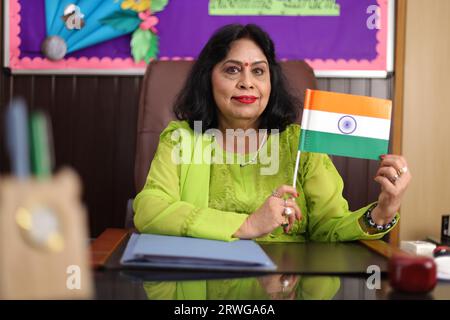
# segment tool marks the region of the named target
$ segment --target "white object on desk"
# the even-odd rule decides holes
[[[432,243],[424,241],[401,241],[401,245],[400,248],[405,251],[418,255],[423,256],[433,257],[433,251],[436,247],[436,245]]]
[[[437,278],[441,280],[450,280],[450,256],[443,256],[435,258],[435,262],[437,267]]]

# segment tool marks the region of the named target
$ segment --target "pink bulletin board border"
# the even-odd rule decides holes
[[[20,23],[21,19],[20,14],[21,6],[18,0],[7,0],[9,3],[10,20],[9,27],[9,67],[14,70],[40,70],[44,69],[53,70],[66,70],[83,69],[87,70],[91,69],[102,70],[109,70],[114,69],[118,70],[141,71],[145,70],[147,64],[143,62],[136,64],[132,58],[123,59],[119,58],[114,59],[108,58],[69,58],[57,62],[51,61],[45,58],[20,58],[20,48],[21,40],[19,36],[20,32]]]
[[[312,60],[306,59],[305,61],[315,70],[343,70],[343,66],[345,66],[345,70],[382,70],[393,71],[388,69],[387,62],[387,48],[389,20],[388,15],[393,14],[388,6],[388,0],[376,0],[381,10],[381,19],[380,28],[377,33],[377,39],[378,43],[376,47],[377,57],[374,61],[362,60],[358,61],[353,59],[348,61],[342,60],[322,60],[316,59]]]
[[[68,74],[66,73],[81,74],[144,74],[147,65],[144,61],[136,64],[132,58],[79,58],[70,58],[57,62],[51,61],[45,58],[20,58],[20,24],[21,18],[20,14],[21,6],[18,0],[6,0],[5,5],[5,12],[9,12],[9,22],[5,18],[5,39],[9,35],[5,42],[10,47],[5,57],[5,66],[10,67],[13,73]],[[377,57],[374,61],[364,60],[332,60],[308,59],[304,60],[315,70],[317,76],[329,76],[362,77],[366,76],[373,77],[385,77],[390,70],[390,59],[393,59],[393,53],[388,52],[394,48],[388,48],[388,32],[390,26],[393,32],[394,26],[389,25],[393,20],[388,17],[394,14],[394,0],[376,0],[381,10],[381,24],[377,34]],[[194,60],[194,57],[159,57],[160,61]]]

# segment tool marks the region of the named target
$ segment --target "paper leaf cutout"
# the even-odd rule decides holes
[[[100,23],[111,26],[114,29],[122,31],[126,33],[130,33],[137,29],[142,21],[141,20],[136,12],[131,10],[121,10],[115,12],[108,16],[100,20]]]
[[[164,10],[164,9],[168,3],[168,0],[152,0],[150,8],[152,13],[160,12],[160,11]]]
[[[159,37],[156,35],[152,34],[151,41],[151,45],[149,50],[145,58],[145,60],[147,64],[149,63],[151,59],[156,59],[158,55],[159,51]]]
[[[138,28],[133,34],[132,37],[131,44],[132,54],[136,63],[140,62],[140,61],[145,59],[147,55],[150,50],[152,42],[152,37],[154,37],[151,31]]]

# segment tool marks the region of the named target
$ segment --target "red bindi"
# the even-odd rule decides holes
[[[248,67],[249,65],[248,61],[247,63],[246,61],[244,64],[245,67]]]

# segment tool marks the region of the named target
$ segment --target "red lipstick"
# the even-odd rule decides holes
[[[246,104],[253,104],[258,98],[254,96],[251,96],[244,95],[240,96],[235,96],[231,98],[234,99],[241,103]]]

